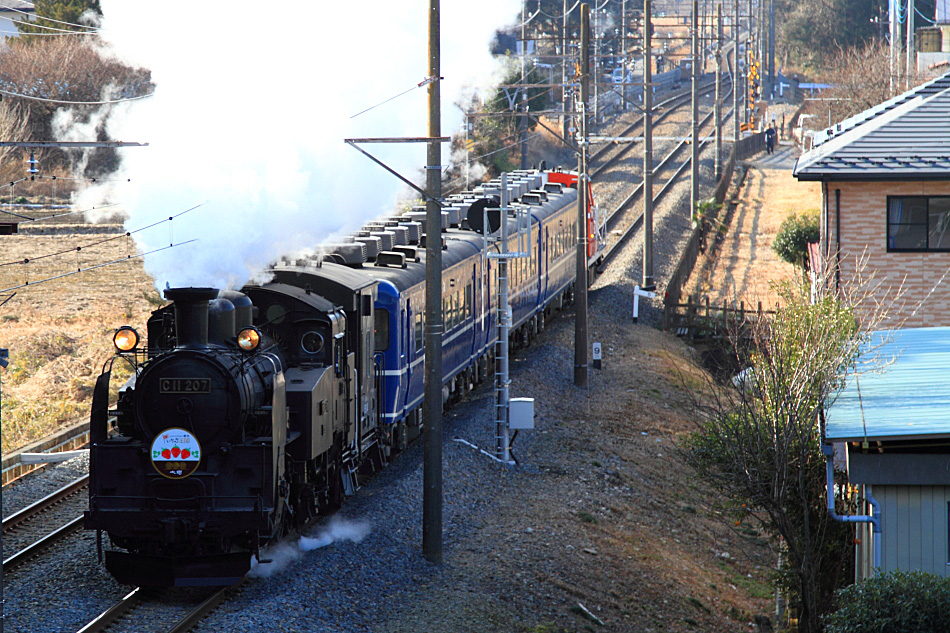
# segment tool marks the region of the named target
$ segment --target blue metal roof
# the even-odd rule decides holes
[[[825,438],[831,440],[879,440],[939,438],[950,436],[950,326],[877,331],[873,333],[867,351],[859,359],[855,370],[848,375],[845,388],[831,406],[826,419]]]

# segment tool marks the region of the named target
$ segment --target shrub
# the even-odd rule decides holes
[[[819,242],[820,236],[818,210],[810,210],[797,215],[792,215],[784,220],[772,245],[772,250],[784,261],[800,266],[808,271],[808,258],[807,243]]]
[[[889,633],[944,633],[950,621],[950,578],[944,578],[921,572],[908,573],[897,571],[865,580],[840,590],[837,595],[838,609],[827,618],[825,633],[857,633],[885,631]]]

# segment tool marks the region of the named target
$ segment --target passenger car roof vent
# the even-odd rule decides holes
[[[379,253],[376,259],[375,265],[382,267],[389,267],[406,268],[406,259],[404,254],[402,253],[391,251],[384,251]]]
[[[333,244],[324,246],[324,257],[331,260],[348,266],[359,267],[367,260],[366,249],[366,245],[360,242],[353,242],[351,243]]]
[[[395,246],[393,250],[404,255],[407,262],[411,261],[414,262],[418,261],[417,248],[413,246],[408,246],[398,245],[400,246]]]
[[[358,236],[355,241],[365,244],[366,257],[367,261],[373,261],[382,249],[381,248],[381,241],[379,237],[373,236]]]
[[[410,244],[418,244],[421,237],[422,230],[422,226],[419,222],[413,221],[404,221],[399,223],[400,225],[408,230],[408,240]]]

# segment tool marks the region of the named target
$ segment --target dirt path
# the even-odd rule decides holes
[[[770,248],[781,224],[788,215],[820,207],[820,187],[819,183],[799,182],[791,173],[800,150],[796,145],[782,143],[772,155],[761,154],[743,163],[748,170],[723,240],[717,249],[714,259],[696,271],[688,287],[697,288],[701,299],[708,297],[711,305],[738,305],[741,301],[748,308],[754,308],[760,301],[764,307],[774,306],[778,299],[771,287],[771,283],[794,278],[797,272],[793,266],[780,260]]]

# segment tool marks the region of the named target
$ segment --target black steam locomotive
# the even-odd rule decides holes
[[[90,499],[84,526],[98,531],[100,558],[104,531],[115,548],[104,552],[107,569],[121,582],[145,586],[227,585],[238,582],[249,569],[252,554],[320,513],[332,511],[357,488],[360,476],[377,469],[419,431],[422,424],[425,237],[417,212],[372,225],[318,258],[282,262],[272,268],[270,283],[246,286],[241,292],[201,288],[166,289],[164,297],[173,303],[155,311],[147,323],[148,346],[141,345],[136,330],[123,326],[115,335],[117,354],[97,381],[91,418]],[[497,309],[493,259],[485,255],[483,234],[468,227],[482,226],[486,205],[499,191],[489,183],[481,190],[448,199],[443,211],[443,307],[443,399],[452,400],[488,376],[497,334],[494,317]],[[571,300],[574,283],[577,192],[574,174],[530,171],[515,176],[509,184],[516,212],[509,217],[509,252],[528,245],[530,252],[511,266],[512,335],[526,342],[543,328],[546,316]],[[117,361],[132,364],[132,376],[120,390],[116,407],[109,408],[111,366]],[[588,253],[590,267],[598,260],[603,242],[593,241]],[[596,236],[593,210],[586,229]]]

